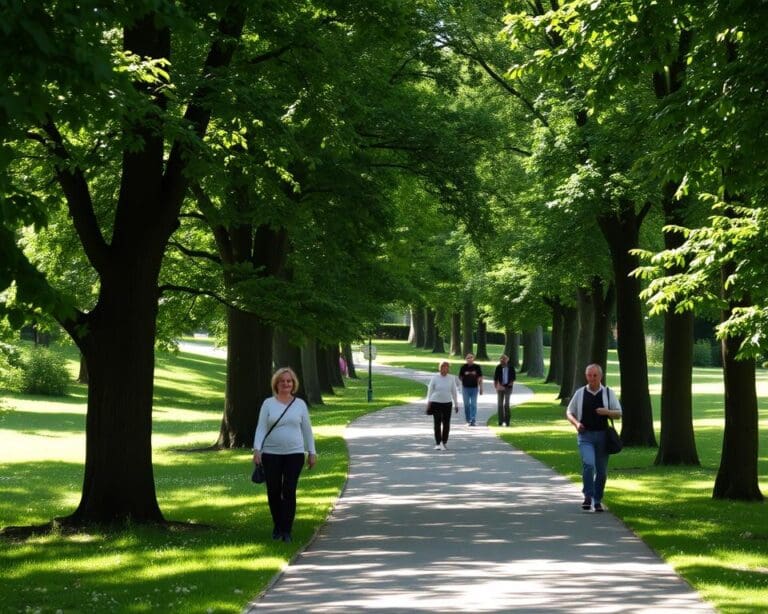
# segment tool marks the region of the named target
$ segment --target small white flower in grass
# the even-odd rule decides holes
[[[238,588],[234,589],[234,593],[237,594],[241,594],[244,592],[240,589],[236,589]]]

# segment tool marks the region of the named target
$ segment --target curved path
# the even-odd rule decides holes
[[[248,605],[246,612],[569,612],[573,613],[715,611],[612,514],[581,512],[579,487],[532,458],[501,441],[486,426],[468,427],[463,424],[463,410],[455,414],[447,452],[434,451],[431,417],[424,416],[423,403],[383,409],[356,420],[344,431],[351,459],[348,482],[332,514],[309,546],[279,575],[266,592]],[[478,421],[483,426],[495,411],[495,396],[489,386],[480,398]],[[375,371],[425,381],[431,374],[378,366]],[[519,404],[532,393],[516,384],[512,402]]]

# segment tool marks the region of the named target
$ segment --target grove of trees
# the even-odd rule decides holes
[[[151,450],[154,350],[197,326],[215,331],[228,347],[226,396],[216,448],[249,447],[273,367],[288,363],[299,369],[308,401],[317,404],[339,384],[338,353],[368,335],[389,305],[411,311],[416,345],[463,356],[477,340],[482,354],[487,327],[503,331],[513,361],[522,338],[522,370],[560,385],[560,399],[566,404],[589,362],[606,363],[609,340],[615,337],[621,369],[624,443],[658,448],[657,463],[698,465],[692,420],[691,377],[694,318],[716,319],[723,355],[725,432],[714,497],[758,501],[756,365],[767,347],[768,295],[762,282],[766,268],[766,70],[762,4],[641,0],[633,2],[450,0],[365,3],[307,0],[272,2],[169,0],[105,3],[65,1],[4,4],[0,60],[6,85],[0,103],[0,314],[11,331],[26,323],[63,328],[81,352],[88,372],[85,473],[80,504],[62,524],[165,523],[155,495]],[[649,315],[663,318],[664,350],[660,442],[656,440],[648,385],[645,323]],[[543,373],[542,329],[551,329],[550,371]]]

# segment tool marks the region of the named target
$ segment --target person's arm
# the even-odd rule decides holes
[[[305,447],[308,451],[307,460],[307,465],[310,470],[315,466],[317,459],[315,444],[311,422],[308,410],[308,408],[304,405],[302,418],[300,423]]]
[[[452,376],[451,394],[453,401],[455,411],[457,414],[459,410],[458,401],[458,379]]]
[[[597,408],[595,412],[599,415],[606,416],[613,419],[622,417],[622,409],[615,394],[611,389],[606,387],[604,400],[607,400],[608,407]]]
[[[481,396],[483,393],[483,377],[482,370],[479,366],[477,367],[478,371],[477,380],[478,392]]]
[[[573,396],[570,401],[566,411],[566,419],[573,425],[577,432],[581,432],[585,430],[584,426],[580,421],[578,417],[578,408],[581,398],[580,389]]]
[[[254,438],[253,450],[253,460],[254,464],[259,465],[261,464],[261,447],[263,444],[263,440],[267,430],[268,411],[266,407],[267,403],[266,399],[262,404],[260,411]]]

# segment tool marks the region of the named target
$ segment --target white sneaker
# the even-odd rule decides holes
[[[447,448],[445,444],[443,443],[440,444],[440,449],[443,450],[447,450]]]
[[[442,444],[438,444],[433,448],[436,450],[442,450]]]

